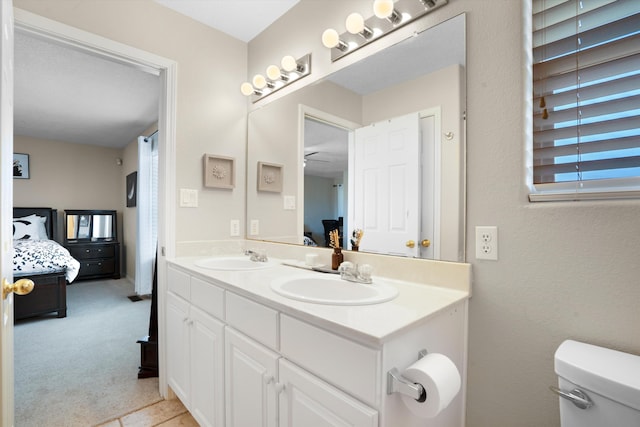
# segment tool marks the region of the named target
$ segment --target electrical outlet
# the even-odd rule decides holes
[[[236,219],[230,221],[230,236],[232,237],[236,237],[240,236],[240,220]]]
[[[476,232],[476,259],[493,260],[498,260],[498,230],[496,226],[476,226],[475,230]]]
[[[255,236],[259,234],[259,220],[251,220],[250,225],[250,235]]]

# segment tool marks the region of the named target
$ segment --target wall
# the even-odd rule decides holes
[[[335,179],[307,175],[304,179],[304,210],[305,214],[304,229],[305,232],[309,231],[313,233],[313,238],[318,245],[322,246],[326,245],[324,234],[324,228],[322,224],[322,219],[337,219],[337,191],[334,185]]]
[[[30,179],[14,179],[14,207],[51,207],[59,210],[59,235],[62,242],[64,209],[98,209],[117,210],[120,214],[123,208],[124,186],[122,179],[122,166],[116,164],[116,160],[122,157],[122,150],[89,145],[39,139],[21,136],[14,136],[14,152],[29,154]],[[121,214],[117,220],[121,223]],[[122,229],[121,225],[119,232],[121,236]]]
[[[176,237],[180,241],[229,238],[229,220],[238,219],[244,224],[245,153],[247,100],[239,93],[240,84],[246,79],[246,43],[242,42],[164,7],[151,0],[121,1],[103,0],[14,0],[14,6],[54,20],[143,50],[176,61],[178,65],[176,131],[176,187],[199,190],[199,208],[176,208]],[[232,191],[205,189],[203,185],[202,157],[206,153],[236,157],[236,188]]]
[[[559,426],[558,398],[549,392],[548,386],[557,382],[553,366],[553,352],[563,340],[570,338],[640,354],[639,276],[640,232],[639,201],[528,203],[525,157],[529,131],[527,123],[527,53],[525,45],[527,0],[455,0],[428,16],[425,21],[432,24],[467,11],[467,261],[473,264],[473,296],[470,302],[467,427]],[[326,27],[344,28],[344,19],[352,10],[370,14],[370,1],[345,0],[327,7],[324,2],[302,0],[291,12],[249,44],[249,76],[288,52],[299,56],[313,50],[314,80],[339,65],[329,65],[329,54],[320,44],[320,35]],[[497,225],[499,229],[499,261],[477,261],[474,255],[474,228],[478,225]]]

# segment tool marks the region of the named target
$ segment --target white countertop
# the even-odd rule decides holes
[[[325,273],[307,271],[279,264],[284,260],[270,258],[270,262],[277,264],[265,269],[246,271],[225,271],[202,268],[194,264],[209,257],[181,257],[167,262],[172,265],[182,269],[195,276],[284,313],[347,337],[372,345],[377,345],[386,341],[414,325],[422,323],[438,313],[464,301],[470,297],[469,292],[421,283],[414,283],[386,278],[382,280],[398,288],[399,294],[395,299],[382,303],[369,305],[345,306],[319,304],[299,301],[282,296],[273,291],[270,286],[271,281],[287,275],[297,275],[301,273],[321,275]],[[373,274],[374,284],[377,276]]]

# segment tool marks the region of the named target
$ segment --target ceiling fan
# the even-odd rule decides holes
[[[319,162],[323,162],[328,163],[331,161],[327,160],[317,159],[311,158],[309,157],[322,153],[318,151],[314,151],[304,155],[304,161],[306,165],[307,160],[312,161]]]

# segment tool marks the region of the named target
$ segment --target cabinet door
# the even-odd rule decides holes
[[[226,362],[226,427],[276,427],[277,419],[276,387],[278,354],[227,326],[225,334]]]
[[[284,359],[281,359],[279,365],[279,381],[285,388],[279,396],[279,427],[342,427],[346,426],[361,427],[378,427],[378,415],[377,411],[367,406]]]
[[[224,324],[192,305],[189,314],[191,349],[190,357],[191,363],[191,413],[201,426],[214,427],[224,427],[224,345]]]
[[[189,379],[190,375],[189,362],[189,304],[184,300],[171,293],[167,293],[167,301],[166,324],[167,331],[166,335],[167,345],[167,367],[168,383],[173,390],[186,407],[190,408],[190,384]]]

